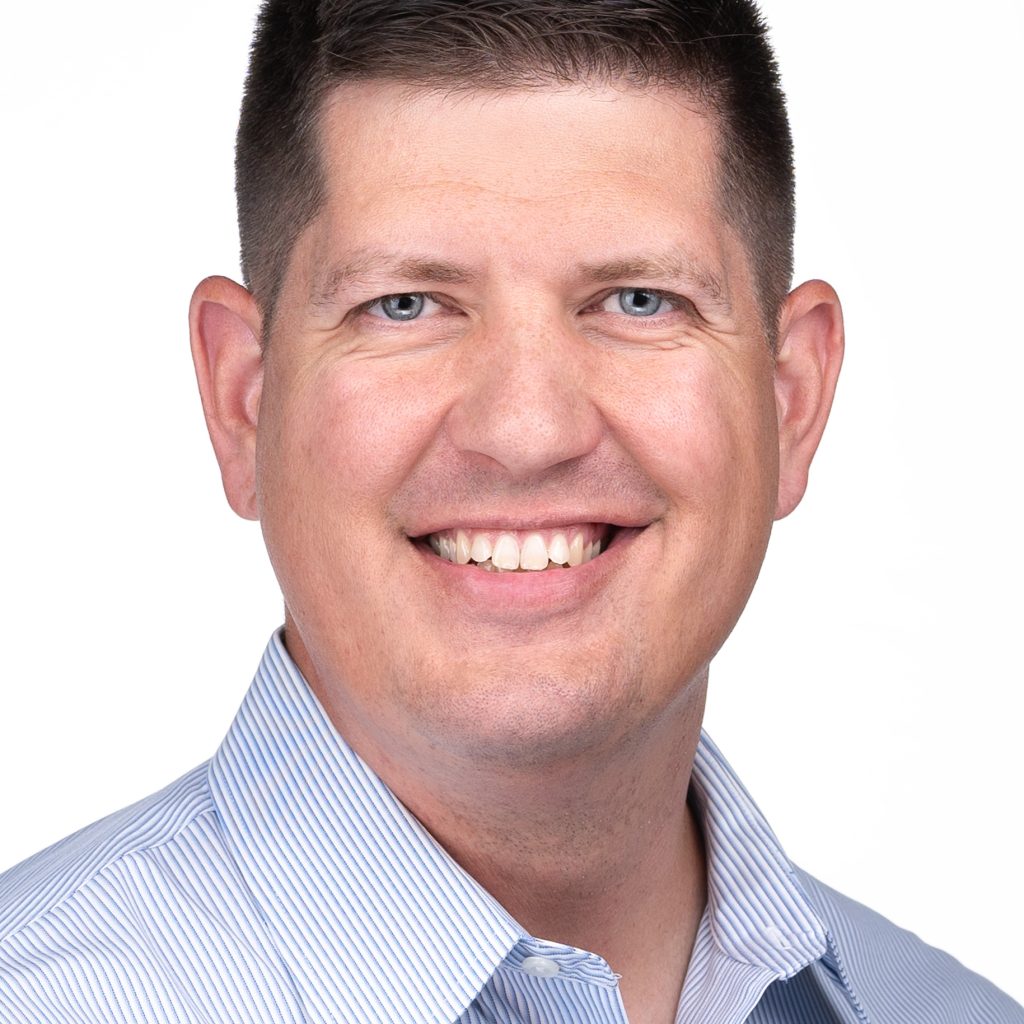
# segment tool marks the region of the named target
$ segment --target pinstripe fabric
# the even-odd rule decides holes
[[[0,1024],[622,1024],[626,1021],[614,972],[598,956],[530,936],[444,852],[336,734],[275,634],[231,730],[214,758],[157,794],[77,833],[0,876]],[[1024,1024],[1024,1010],[956,962],[790,866],[764,820],[711,741],[702,736],[689,794],[703,824],[708,857],[708,901],[679,1005],[676,1024],[983,1024]]]

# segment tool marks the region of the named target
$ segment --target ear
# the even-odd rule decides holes
[[[832,403],[844,351],[844,334],[842,312],[838,297],[831,286],[822,281],[808,281],[786,296],[781,313],[775,375],[775,390],[779,439],[779,485],[775,519],[782,519],[796,507],[805,492],[810,464],[821,439]]]
[[[200,283],[193,294],[189,316],[191,347],[207,427],[220,468],[225,493],[232,509],[243,518],[258,520],[255,484],[256,431],[263,378],[263,363],[261,341],[262,319],[254,298],[244,287],[223,277],[210,277]]]

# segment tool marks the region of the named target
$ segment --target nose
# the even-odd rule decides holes
[[[563,324],[507,317],[502,323],[483,327],[467,346],[459,368],[461,384],[458,400],[449,408],[446,425],[449,438],[460,451],[483,456],[499,464],[514,479],[525,479],[586,454],[599,445],[605,427],[592,390],[595,380],[588,343]]]

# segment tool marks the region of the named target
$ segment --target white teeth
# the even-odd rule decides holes
[[[571,567],[576,567],[583,563],[584,559],[584,540],[582,534],[576,533],[569,545],[568,564]]]
[[[567,541],[565,535],[561,533],[557,533],[552,537],[548,551],[548,556],[550,561],[563,566],[569,562],[570,549]]]
[[[477,534],[473,540],[470,553],[470,557],[474,562],[481,563],[485,562],[491,558],[492,550],[492,544],[488,537],[482,534]]]
[[[520,557],[519,546],[516,540],[511,534],[502,533],[495,543],[491,556],[492,564],[500,569],[513,570],[518,568]]]
[[[542,570],[547,568],[549,560],[547,547],[542,536],[536,532],[527,536],[523,543],[519,556],[519,564],[522,569],[529,570]]]
[[[577,530],[569,541],[565,532],[550,533],[548,542],[540,531],[528,533],[521,541],[511,532],[500,533],[495,540],[493,534],[462,529],[453,532],[446,531],[430,535],[427,539],[431,549],[440,557],[457,565],[466,565],[472,562],[481,568],[492,571],[543,571],[552,566],[578,567],[596,557],[602,550],[601,539],[585,542],[585,532]]]

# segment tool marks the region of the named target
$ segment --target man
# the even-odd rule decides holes
[[[1023,1020],[1020,1009],[977,977],[794,868],[700,725],[709,662],[737,619],[758,571],[772,521],[796,506],[828,412],[842,354],[841,312],[831,287],[812,281],[789,293],[792,195],[788,129],[762,27],[744,2],[690,10],[652,3],[639,12],[610,2],[577,4],[268,4],[255,44],[239,136],[237,189],[247,287],[211,278],[197,288],[190,316],[198,379],[229,502],[238,514],[260,520],[288,609],[238,718],[214,759],[164,791],[34,858],[5,877],[0,932],[2,1020],[618,1021]]]

